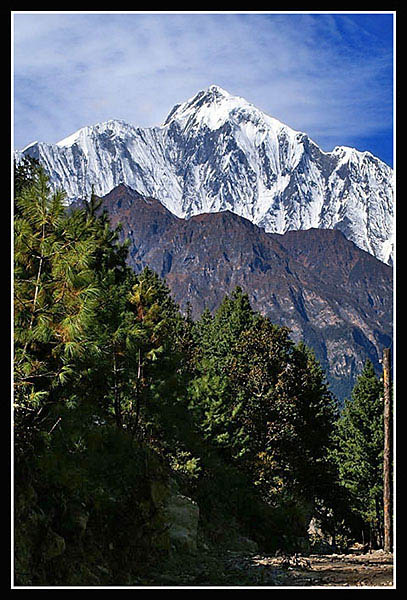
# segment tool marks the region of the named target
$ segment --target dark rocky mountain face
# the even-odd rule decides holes
[[[224,297],[238,285],[248,293],[253,308],[269,316],[274,323],[289,326],[295,341],[302,340],[314,350],[326,373],[333,392],[341,399],[348,395],[366,358],[370,358],[378,370],[383,347],[391,345],[392,335],[392,269],[349,241],[339,230],[313,229],[276,234],[268,233],[245,219],[228,211],[194,216],[187,220],[175,217],[159,201],[144,197],[124,185],[120,185],[104,197],[103,207],[108,211],[112,225],[122,224],[122,236],[131,240],[129,263],[137,272],[148,265],[165,279],[181,309],[190,301],[194,317],[198,317],[206,306],[213,312]]]

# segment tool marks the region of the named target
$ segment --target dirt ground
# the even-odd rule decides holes
[[[378,551],[367,553],[355,551],[349,554],[314,554],[306,556],[295,555],[287,556],[275,556],[227,551],[209,552],[193,560],[183,559],[182,563],[176,562],[160,572],[151,572],[149,577],[138,581],[138,585],[201,587],[304,587],[394,587],[393,576],[393,555]]]
[[[307,557],[273,558],[252,558],[255,563],[268,567],[273,567],[278,570],[275,577],[277,585],[284,586],[344,586],[348,587],[363,586],[368,587],[385,586],[392,587],[394,583],[393,578],[393,554],[387,554],[382,551],[373,551],[369,553],[359,554],[360,553],[345,554],[312,555]]]

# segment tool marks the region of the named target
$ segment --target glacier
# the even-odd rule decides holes
[[[38,159],[49,176],[51,187],[65,189],[67,203],[90,196],[93,187],[96,194],[104,196],[119,184],[125,184],[144,196],[156,198],[177,217],[188,218],[198,214],[228,210],[248,219],[268,232],[275,233],[313,228],[338,229],[359,247],[386,263],[392,263],[394,240],[394,174],[392,168],[370,153],[343,146],[336,147],[330,152],[325,152],[305,133],[297,131],[263,112],[241,97],[232,95],[217,85],[211,85],[183,103],[175,105],[161,125],[148,128],[140,128],[115,119],[82,128],[55,144],[37,141],[14,153],[17,162],[27,155]]]

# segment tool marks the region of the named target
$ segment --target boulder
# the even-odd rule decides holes
[[[166,519],[168,526],[168,534],[171,548],[176,551],[189,553],[197,551],[197,537],[199,514],[199,507],[193,500],[181,494],[177,493],[170,496],[166,505],[165,510]]]
[[[238,540],[237,541],[237,546],[240,551],[244,552],[253,553],[257,553],[259,550],[258,544],[255,541],[243,536],[239,536]]]

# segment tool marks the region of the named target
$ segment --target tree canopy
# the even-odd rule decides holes
[[[105,531],[115,531],[124,511],[129,532],[121,532],[123,554],[133,547],[134,522],[141,531],[149,531],[145,513],[146,491],[146,456],[158,456],[169,477],[175,478],[184,491],[198,499],[205,519],[218,510],[241,521],[260,540],[265,540],[267,527],[273,549],[305,534],[309,517],[322,507],[335,527],[347,514],[338,508],[338,497],[379,538],[382,530],[382,385],[368,361],[341,416],[324,374],[311,349],[292,340],[289,329],[273,324],[269,318],[253,310],[247,294],[237,286],[212,314],[207,309],[195,321],[176,304],[166,283],[147,266],[138,274],[127,266],[128,244],[120,242],[120,227],[112,229],[101,199],[94,194],[79,206],[67,208],[63,191],[53,191],[43,170],[35,161],[28,161],[15,168],[14,257],[14,429],[17,498],[17,544],[24,577],[33,582],[54,582],[65,576],[40,558],[26,566],[24,556],[42,556],[38,545],[44,531],[57,530],[69,539],[68,506],[87,508],[96,537],[83,550],[81,561],[98,543],[109,558],[111,554],[105,546]],[[35,500],[27,501],[29,490]]]
[[[376,376],[372,362],[367,360],[352,392],[352,397],[346,403],[337,424],[335,457],[341,483],[348,492],[352,511],[359,516],[368,529],[369,534],[376,544],[383,538],[383,401],[383,382]]]

